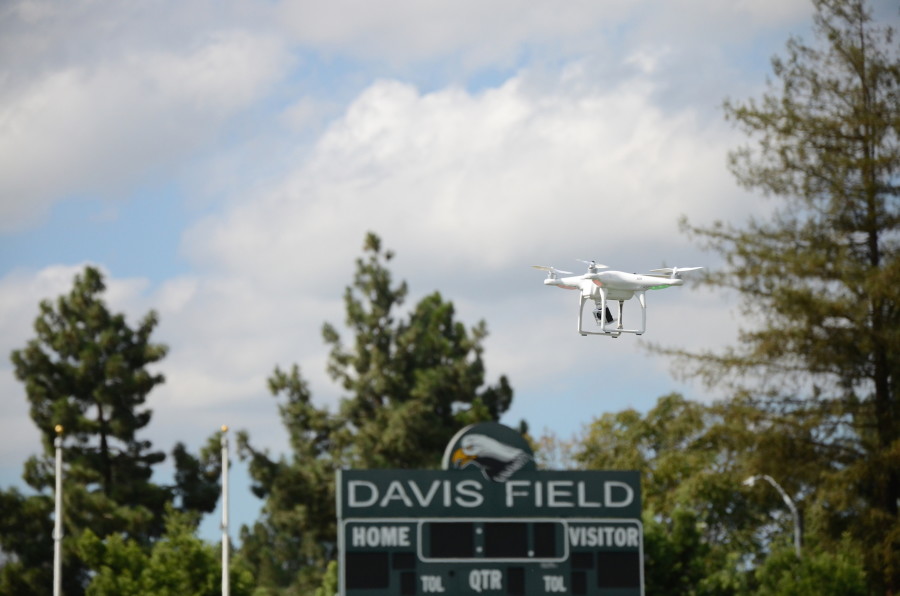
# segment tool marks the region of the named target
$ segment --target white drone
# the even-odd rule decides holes
[[[684,281],[680,276],[681,273],[702,269],[702,267],[672,268],[655,269],[645,275],[615,271],[601,271],[609,268],[593,261],[581,261],[588,265],[588,271],[580,276],[548,266],[533,265],[534,268],[549,272],[543,284],[570,290],[580,290],[578,321],[578,331],[582,336],[591,335],[601,335],[617,338],[623,333],[644,334],[646,327],[646,303],[645,294],[647,290],[656,290],[683,285]],[[639,329],[625,329],[623,322],[623,302],[637,295],[641,308],[641,325]],[[600,331],[586,331],[583,326],[583,308],[586,300],[593,300],[595,304],[593,314]],[[618,316],[614,319],[607,305],[610,300],[618,301]],[[560,277],[560,275],[573,275],[570,277]]]

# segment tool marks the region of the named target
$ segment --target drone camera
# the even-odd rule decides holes
[[[599,307],[593,311],[593,314],[597,324],[602,326],[604,324],[603,317],[603,312]],[[612,323],[614,319],[608,307],[605,309],[606,323]]]

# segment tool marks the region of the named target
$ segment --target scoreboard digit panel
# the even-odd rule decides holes
[[[560,562],[566,559],[565,524],[562,520],[542,519],[452,519],[443,518],[428,520],[420,520],[417,529],[419,540],[418,556],[424,562],[464,562],[470,560],[516,562]]]
[[[412,596],[428,594],[466,595],[471,594],[521,596],[539,594],[565,594],[589,596],[629,596],[643,594],[643,557],[642,528],[639,520],[546,518],[534,519],[507,518],[376,519],[344,520],[341,535],[343,545],[341,552],[343,596]]]

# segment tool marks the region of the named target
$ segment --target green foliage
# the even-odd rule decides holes
[[[805,494],[794,485],[799,477],[808,497],[794,501],[807,516],[816,515],[815,483],[804,476],[815,468],[806,465],[803,452],[791,453],[791,436],[785,426],[767,425],[769,412],[742,398],[708,405],[688,401],[676,393],[660,397],[655,407],[643,415],[633,410],[604,415],[593,422],[576,445],[573,458],[587,469],[638,469],[642,475],[642,487],[646,592],[653,593],[719,596],[753,594],[870,594],[858,545],[847,536],[834,543],[816,523],[807,525],[802,559],[795,558],[792,542],[794,520],[778,493],[765,482],[752,488],[741,485],[746,477],[763,470],[785,478],[790,494]],[[798,470],[793,478],[787,473],[796,463]]]
[[[743,227],[717,222],[711,226],[686,226],[689,232],[725,258],[727,268],[708,277],[709,284],[738,291],[752,326],[741,333],[739,346],[721,352],[691,353],[669,351],[684,357],[687,370],[720,387],[732,382],[736,394],[759,410],[758,428],[773,440],[772,446],[758,443],[757,464],[777,469],[790,492],[809,494],[808,517],[811,528],[835,548],[847,531],[864,553],[872,591],[900,591],[900,522],[897,497],[900,492],[900,227],[900,53],[891,29],[873,21],[864,0],[814,0],[816,44],[790,39],[786,56],[773,59],[774,80],[761,99],[725,103],[726,115],[755,142],[732,153],[730,167],[741,184],[781,200],[765,219],[751,219]]]
[[[252,446],[246,433],[239,434],[239,452],[249,460],[254,493],[265,500],[262,517],[252,528],[243,527],[241,557],[267,593],[308,594],[321,587],[323,570],[336,553],[334,470],[340,467],[371,468],[375,467],[436,468],[451,437],[465,424],[497,419],[511,404],[512,390],[504,376],[496,386],[485,386],[482,342],[488,333],[483,322],[469,328],[455,320],[455,308],[437,293],[426,296],[408,313],[399,312],[407,293],[406,283],[394,284],[388,265],[394,254],[382,250],[380,238],[370,232],[365,238],[363,258],[357,259],[353,283],[345,290],[346,327],[353,337],[347,346],[334,324],[323,325],[323,336],[330,349],[327,371],[344,393],[336,412],[316,406],[297,365],[286,372],[277,367],[269,380],[269,389],[279,400],[279,412],[290,439],[292,457],[275,459]]]
[[[221,593],[221,558],[217,549],[196,537],[195,532],[198,518],[194,515],[170,509],[166,518],[166,530],[163,536],[155,542],[149,551],[134,540],[115,535],[102,540],[89,530],[84,532],[78,542],[79,551],[94,573],[86,592],[88,596],[210,596]],[[252,577],[248,571],[232,568],[230,572],[230,590],[236,596],[250,595],[252,591]]]
[[[643,518],[644,538],[645,592],[649,594],[665,594],[673,596],[685,594],[695,594],[697,586],[708,573],[707,569],[710,547],[703,539],[697,514],[690,510],[678,508],[666,519],[655,516],[651,510],[646,509]]]
[[[534,440],[526,433],[521,433],[531,440],[531,445],[534,452],[537,469],[542,470],[569,470],[577,467],[574,457],[578,442],[574,437],[567,439],[562,438],[552,431],[548,431]]]
[[[744,454],[752,452],[753,436],[740,434],[745,419],[728,405],[708,406],[687,400],[678,393],[658,398],[657,405],[644,415],[632,409],[604,415],[593,422],[575,449],[574,458],[583,469],[640,470],[645,534],[645,581],[648,593],[694,594],[729,594],[728,590],[698,591],[706,578],[722,569],[733,551],[748,556],[761,548],[754,542],[752,521],[757,509],[738,491],[745,474]]]
[[[15,490],[2,492],[4,520],[0,527],[0,547],[7,558],[0,573],[0,593],[45,594],[52,588],[52,491],[55,483],[54,444],[57,424],[63,428],[64,462],[64,535],[72,539],[63,540],[64,590],[67,594],[81,594],[88,580],[86,567],[73,545],[86,527],[102,538],[116,533],[146,545],[163,532],[165,507],[176,500],[184,510],[212,511],[218,498],[219,455],[206,449],[197,459],[180,444],[175,448],[176,483],[170,487],[152,482],[153,469],[165,459],[165,453],[153,450],[151,443],[138,437],[151,420],[152,411],[145,406],[149,392],[163,381],[163,376],[147,369],[165,356],[167,348],[150,340],[158,318],[151,310],[133,330],[121,314],[110,313],[101,297],[106,288],[100,271],[88,266],[75,278],[72,290],[55,301],[43,300],[34,324],[35,336],[23,349],[11,352],[16,377],[24,383],[31,415],[42,436],[43,452],[26,460],[23,478],[38,494],[24,497]]]
[[[865,596],[870,593],[867,587],[862,558],[852,550],[843,550],[836,553],[818,552],[806,552],[799,560],[792,547],[782,547],[772,552],[762,565],[755,570],[754,578],[758,584],[755,594],[763,596]]]
[[[51,518],[54,506],[53,497],[41,496],[26,497],[14,488],[0,492],[0,542],[5,560],[0,568],[0,594],[9,595],[46,593],[51,585],[48,580],[52,581],[52,559],[47,555],[53,552],[52,534],[53,524]]]
[[[338,566],[336,561],[330,561],[323,578],[323,582],[321,587],[317,589],[314,596],[333,596],[338,593]]]
[[[200,449],[199,457],[190,453],[182,442],[177,443],[172,452],[175,469],[174,484],[171,488],[171,492],[180,510],[210,513],[215,509],[221,492],[220,478],[222,470],[221,452],[222,432],[218,430],[208,438],[205,446]]]
[[[656,406],[645,415],[631,409],[613,414],[606,414],[592,423],[574,456],[580,466],[590,469],[628,469],[641,471],[643,506],[672,525],[673,514],[684,505],[694,509],[710,535],[721,541],[734,542],[734,527],[747,512],[734,506],[734,491],[746,476],[744,456],[755,437],[742,435],[744,422],[729,405],[713,407],[690,401],[678,394],[669,394],[658,399]]]

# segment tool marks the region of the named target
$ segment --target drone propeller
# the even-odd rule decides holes
[[[589,270],[605,269],[609,267],[602,264],[599,264],[595,261],[588,261],[580,259],[575,259],[578,261],[586,264],[589,266]]]
[[[703,269],[703,267],[687,267],[683,268],[675,267],[670,268],[665,268],[655,269],[651,270],[651,273],[657,273],[664,274],[660,277],[668,276],[672,278],[679,278],[681,273]]]
[[[561,274],[567,274],[571,275],[572,272],[560,270],[555,268],[551,266],[533,265],[532,267],[536,269],[544,271],[548,271],[548,276],[555,276]]]

